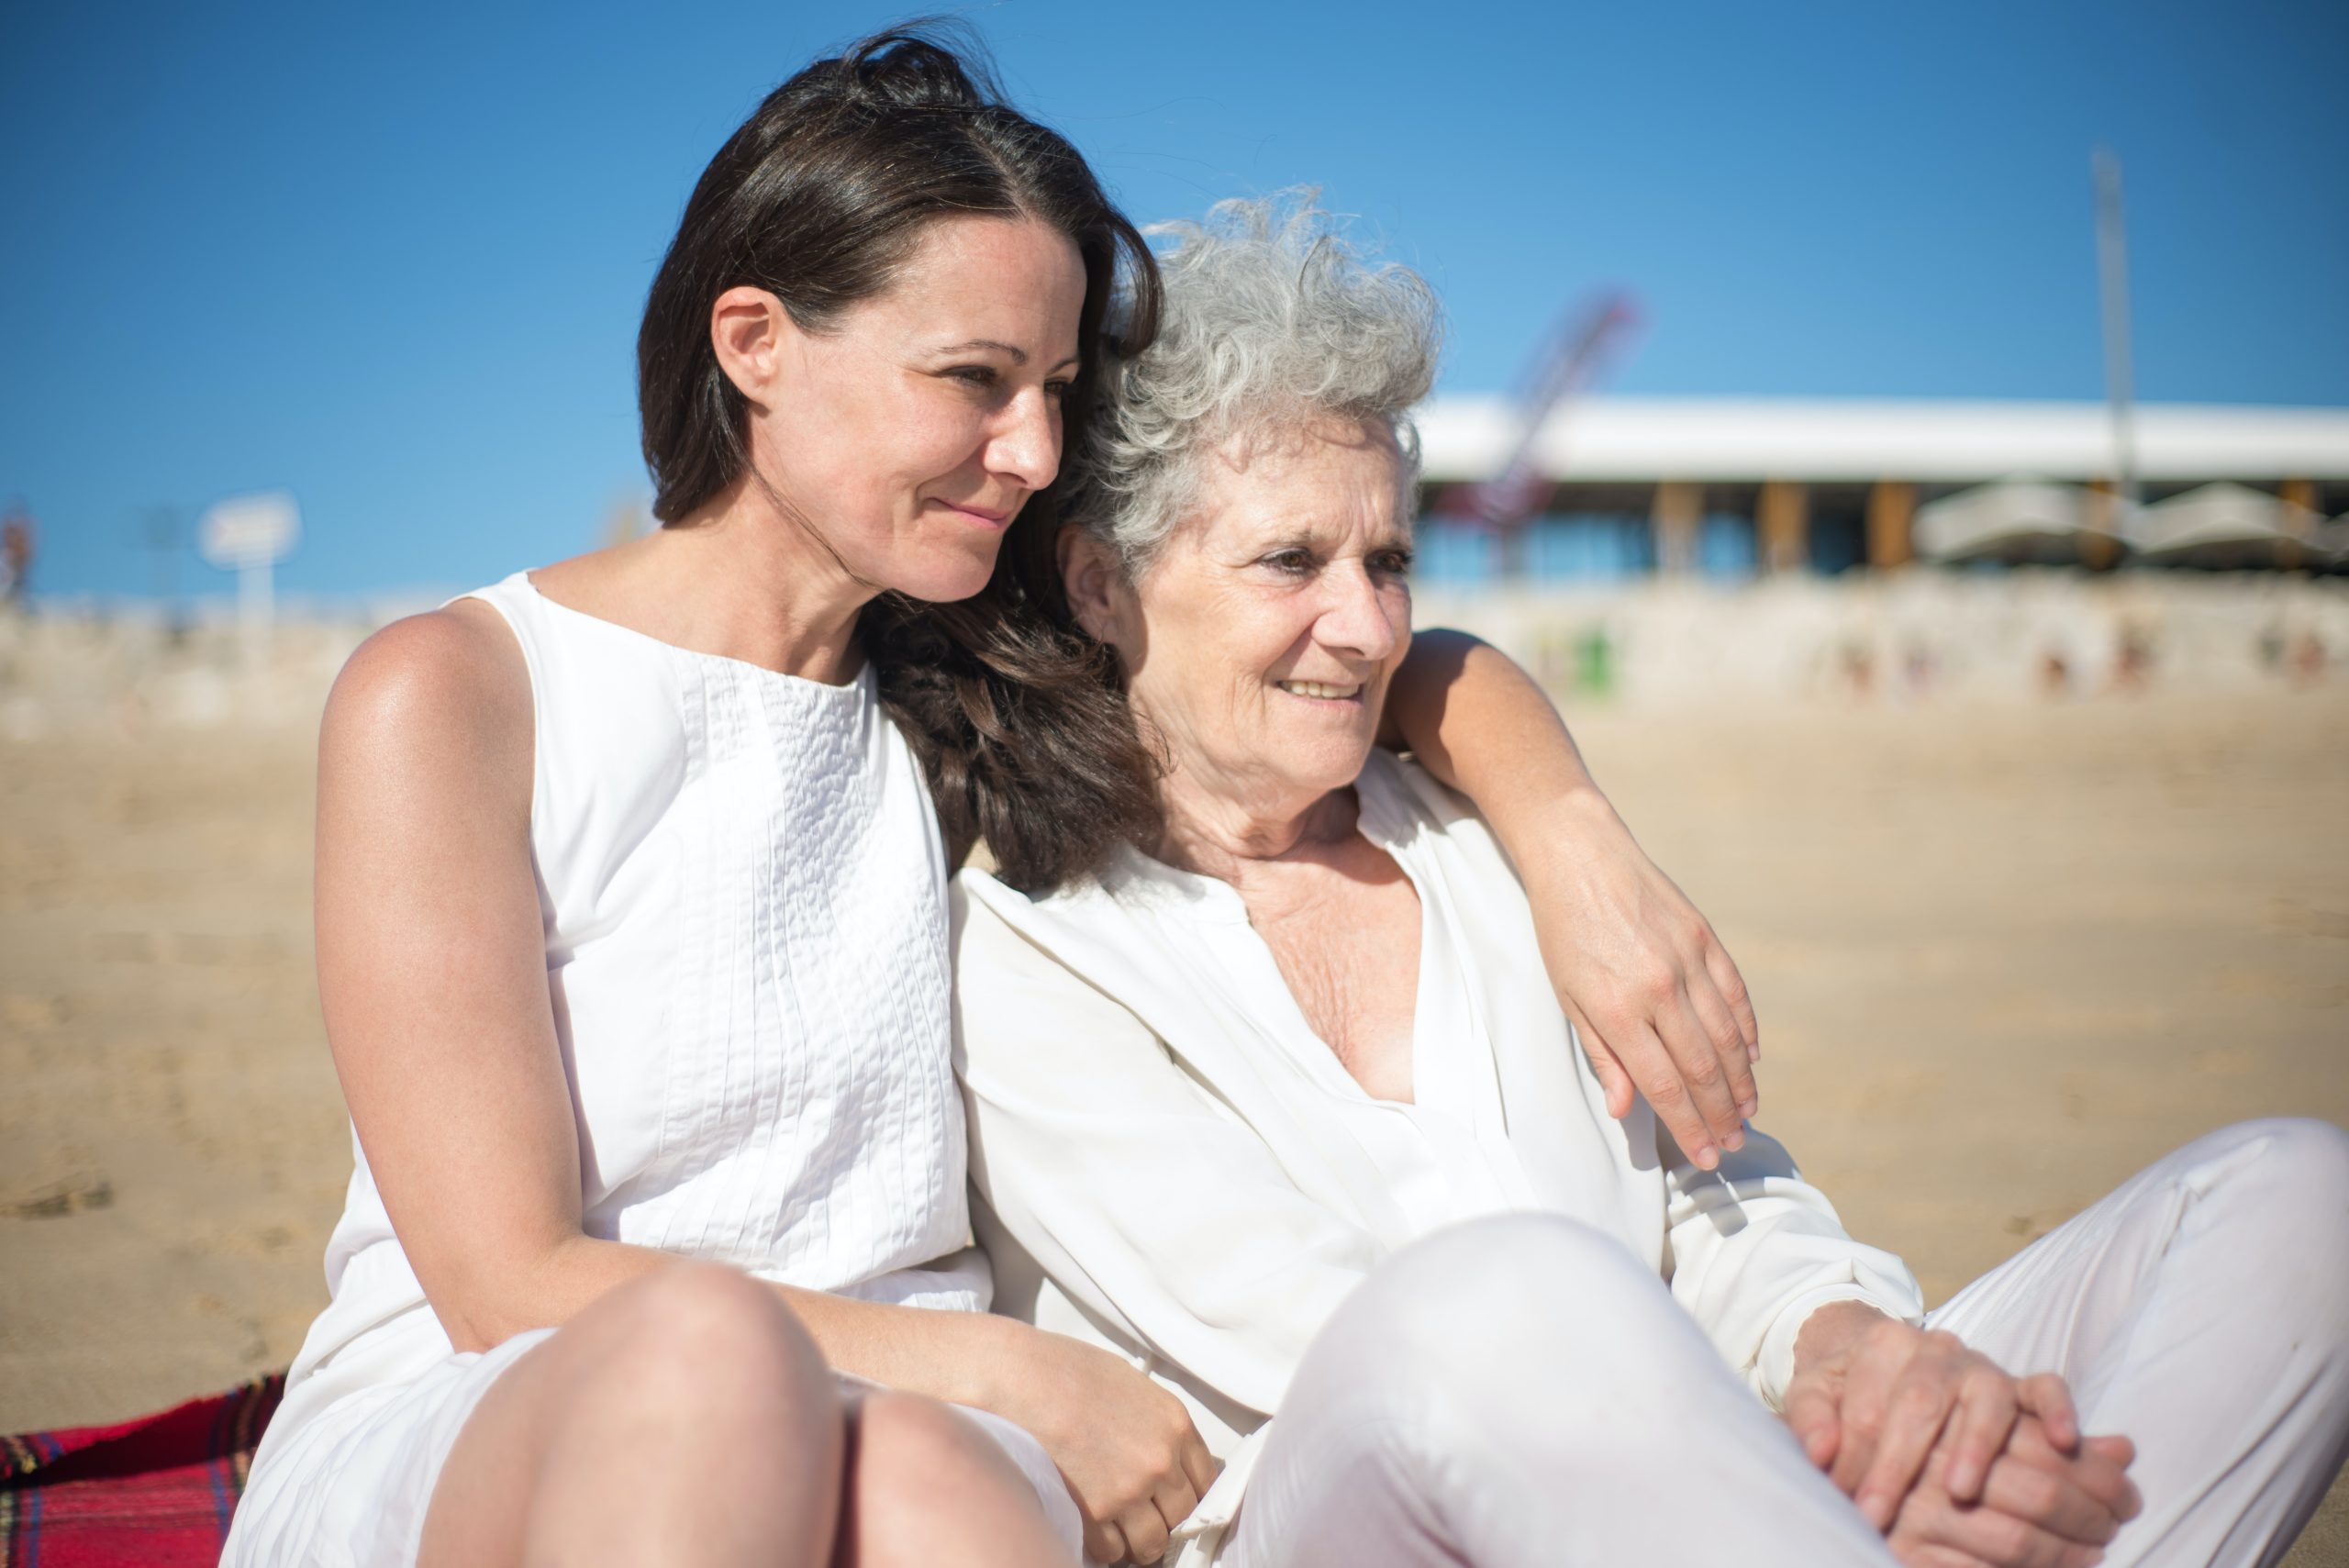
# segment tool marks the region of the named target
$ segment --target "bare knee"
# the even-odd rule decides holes
[[[665,1268],[615,1293],[608,1322],[594,1360],[582,1368],[582,1395],[598,1403],[629,1406],[637,1419],[703,1426],[730,1419],[790,1428],[794,1442],[820,1441],[818,1432],[838,1429],[838,1400],[829,1372],[812,1340],[774,1290],[737,1272],[717,1265],[689,1263]]]
[[[1051,1532],[1030,1481],[998,1445],[964,1416],[932,1398],[885,1390],[863,1397],[855,1416],[844,1561],[863,1568],[928,1565],[944,1559],[993,1562],[986,1552],[1002,1551],[1006,1562],[1050,1562],[1066,1556],[1052,1550]]]
[[[970,1422],[937,1399],[892,1390],[871,1394],[860,1402],[856,1420],[861,1467],[868,1476],[893,1482],[899,1477],[916,1477],[937,1483],[999,1480],[1025,1484],[1016,1464]]]
[[[776,1294],[730,1270],[679,1264],[610,1292],[502,1373],[467,1419],[434,1490],[419,1561],[428,1564],[553,1561],[744,1561],[735,1547],[774,1562],[815,1562],[828,1558],[838,1510],[844,1439],[838,1396],[821,1357]],[[632,1469],[628,1489],[612,1488],[614,1453],[653,1456]]]
[[[824,1357],[772,1286],[710,1262],[682,1262],[636,1284],[629,1337],[629,1354],[673,1363],[691,1380],[721,1383],[763,1373],[797,1387],[830,1387]]]

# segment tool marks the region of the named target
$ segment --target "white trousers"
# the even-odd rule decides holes
[[[1470,1223],[1423,1240],[1384,1263],[1330,1319],[1302,1362],[1254,1473],[1222,1562],[1236,1568],[1613,1568],[1623,1563],[1732,1562],[1743,1568],[1892,1568],[1888,1547],[1718,1355],[1659,1280],[1617,1242],[1560,1217],[1517,1215]],[[2106,1552],[2111,1568],[2244,1568],[2278,1562],[2349,1455],[2349,1133],[2320,1121],[2280,1119],[2241,1124],[2188,1144],[1963,1291],[1929,1318],[2018,1375],[2054,1370],[2072,1385],[2086,1431],[2130,1436],[2145,1507]]]

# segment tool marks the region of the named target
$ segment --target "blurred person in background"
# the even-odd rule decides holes
[[[1181,1401],[1097,1345],[988,1315],[989,1274],[969,1239],[962,1102],[952,1075],[945,871],[935,796],[963,848],[972,812],[962,762],[1002,726],[996,694],[1096,677],[996,569],[1004,536],[1058,473],[1065,420],[1080,423],[1119,280],[1130,348],[1148,341],[1158,285],[1149,253],[1067,142],[1008,107],[985,74],[931,37],[898,31],[811,65],[772,94],[705,170],[651,289],[639,340],[642,435],[662,529],[495,585],[379,632],[351,659],[321,728],[316,899],[320,994],[358,1162],[327,1257],[332,1300],[308,1334],[233,1523],[228,1564],[941,1562],[1152,1561],[1214,1475]],[[1707,1162],[1741,1147],[1755,1030],[1737,973],[1705,923],[1622,831],[1538,690],[1481,644],[1433,638],[1396,680],[1401,739],[1484,804],[1535,887],[1542,940],[1623,1115],[1639,1089]],[[1078,769],[1124,811],[1150,784],[1115,732]],[[965,615],[921,608],[980,595]]]
[[[37,539],[32,515],[21,500],[12,503],[0,525],[0,606],[14,606],[24,603],[29,594],[29,582]]]
[[[1114,368],[1073,474],[1066,531],[1012,555],[1066,631],[1106,651],[1100,680],[1013,706],[969,767],[999,868],[956,880],[957,1053],[968,1096],[978,1223],[1005,1309],[1119,1352],[1181,1395],[1226,1469],[1180,1532],[1186,1564],[1528,1568],[1724,1560],[1758,1568],[2086,1568],[2093,1562],[2240,1568],[2277,1562],[2320,1502],[2349,1441],[2349,1133],[2288,1118],[2229,1127],[2166,1157],[1931,1313],[1901,1260],[1853,1240],[1778,1144],[1757,1133],[1711,1168],[1645,1113],[1617,1120],[1551,989],[1520,870],[1471,804],[1381,742],[1391,683],[1408,654],[1415,406],[1434,375],[1436,304],[1415,273],[1359,260],[1309,203],[1227,203],[1163,253],[1161,331]],[[1109,819],[1063,758],[1074,737],[1091,749],[1117,709],[1156,782],[1151,818],[1084,837],[1074,825]]]

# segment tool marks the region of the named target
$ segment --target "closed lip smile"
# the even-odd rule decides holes
[[[962,503],[941,501],[950,508],[989,527],[1002,528],[1013,515],[1012,509],[996,510]]]

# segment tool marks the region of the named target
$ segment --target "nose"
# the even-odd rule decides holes
[[[1318,639],[1330,651],[1374,663],[1383,663],[1394,655],[1408,630],[1408,593],[1391,583],[1382,585],[1363,562],[1355,561],[1322,574],[1328,595],[1315,627]]]
[[[1030,492],[1043,490],[1056,476],[1062,443],[1062,423],[1058,404],[1040,387],[1023,388],[1005,404],[988,440],[985,460],[989,472],[1011,479]]]

